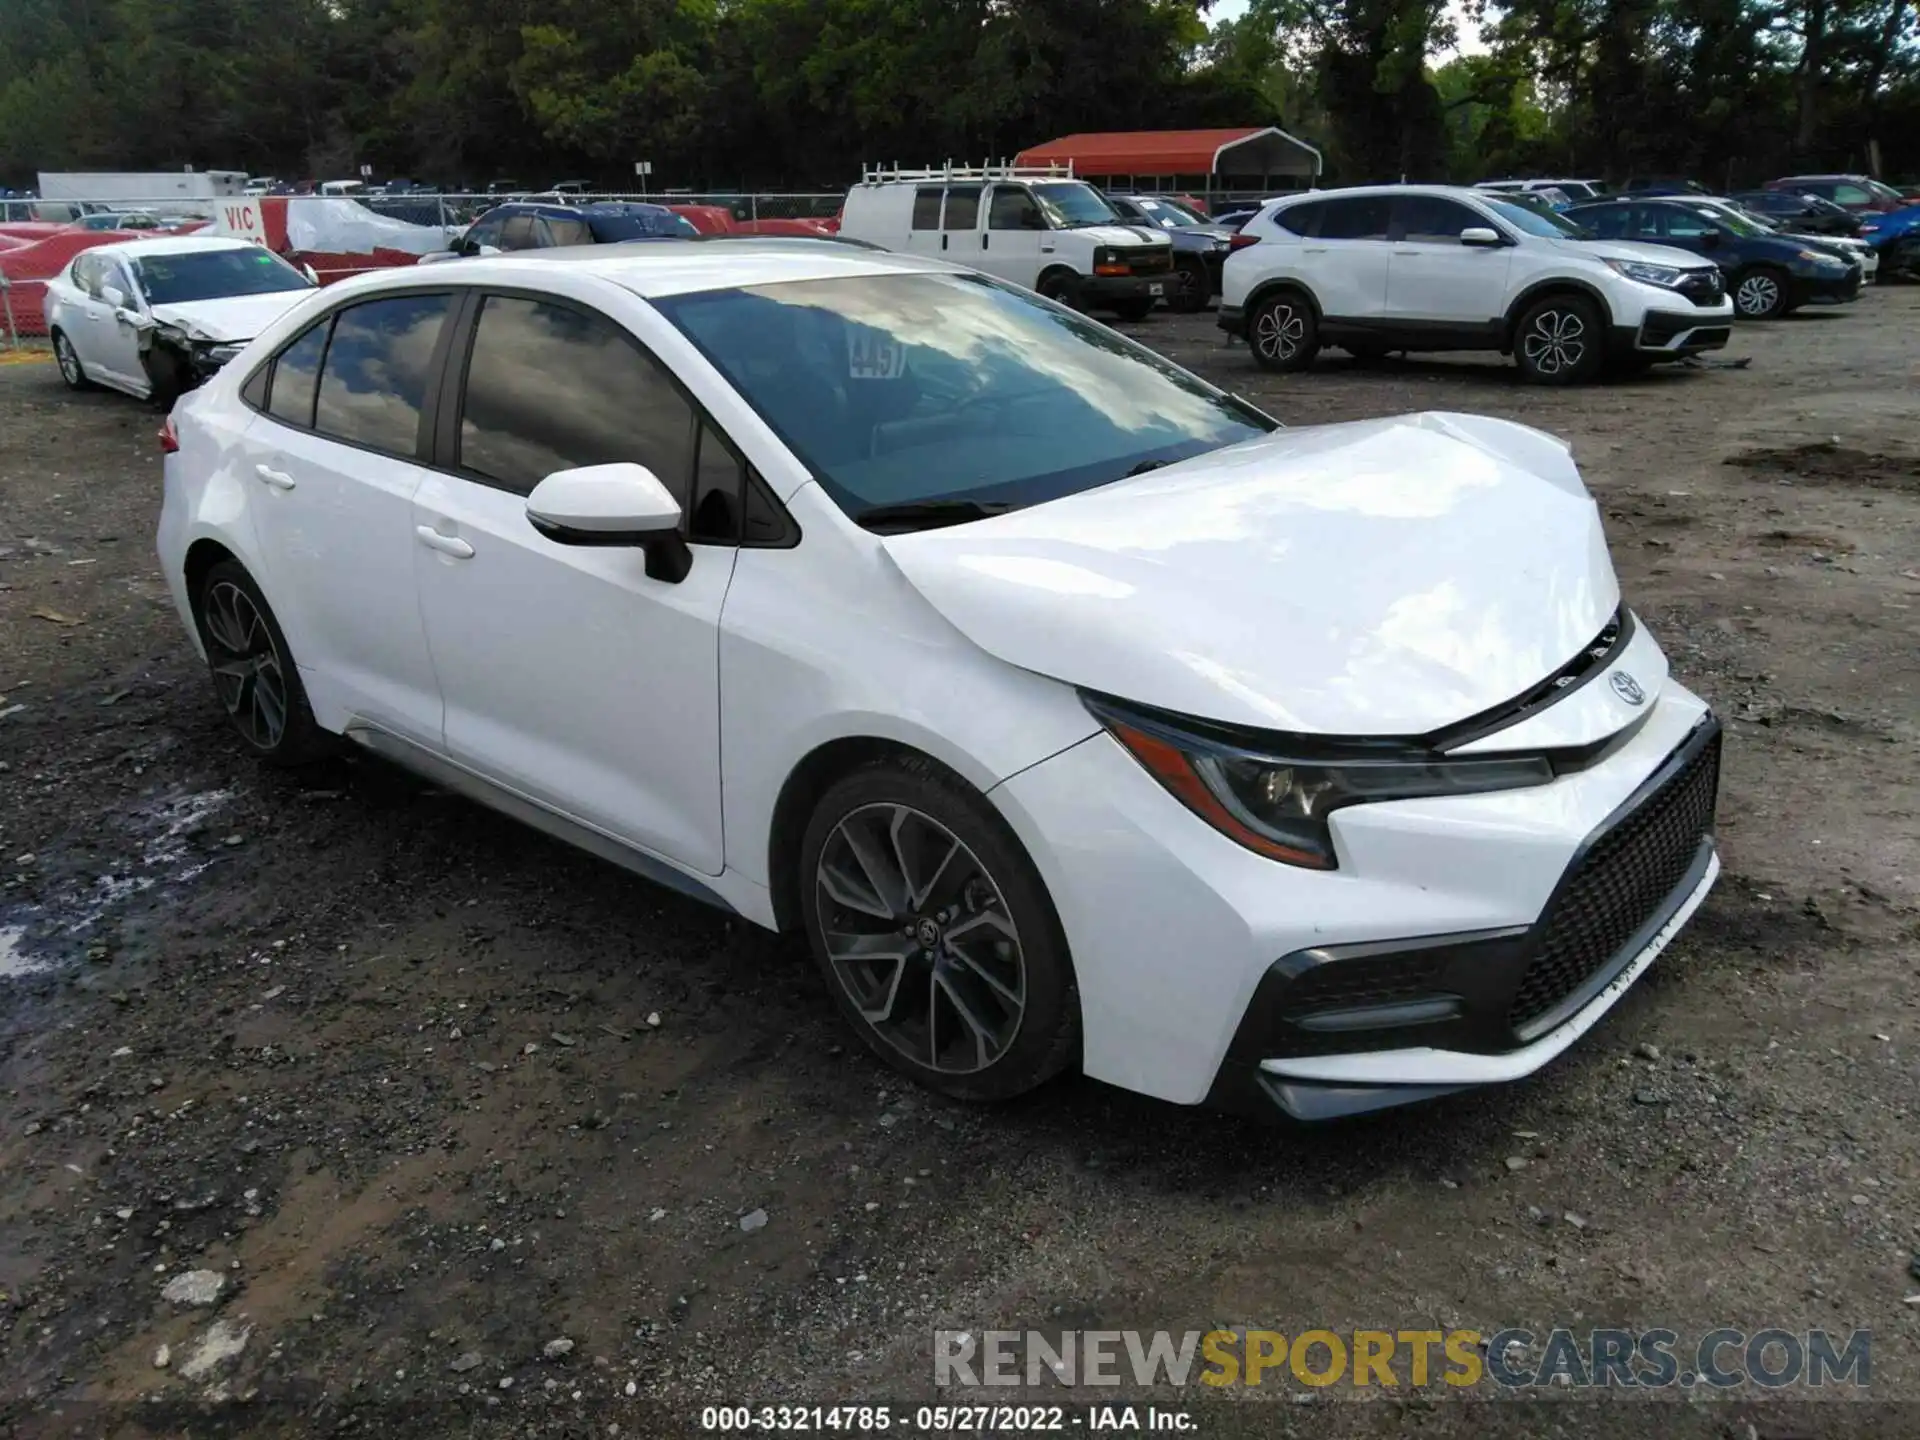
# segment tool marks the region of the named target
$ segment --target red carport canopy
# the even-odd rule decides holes
[[[1071,162],[1076,174],[1088,176],[1213,175],[1281,175],[1318,176],[1321,168],[1321,155],[1314,147],[1275,127],[1244,127],[1227,129],[1085,133],[1066,136],[1022,152],[1015,163],[1026,167]]]

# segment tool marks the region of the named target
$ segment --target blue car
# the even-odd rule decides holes
[[[579,205],[532,202],[509,202],[485,211],[450,247],[452,254],[467,256],[488,252],[508,252],[587,244],[610,244],[639,240],[689,238],[699,235],[691,223],[665,206],[638,202],[597,202]]]
[[[1710,259],[1722,270],[1738,316],[1748,320],[1775,318],[1807,304],[1845,304],[1858,298],[1864,277],[1863,268],[1812,242],[1766,230],[1716,207],[1691,204],[1680,198],[1633,197],[1573,207],[1564,218],[1593,232],[1595,238],[1638,241],[1690,251]]]
[[[1881,275],[1899,274],[1920,279],[1920,204],[1895,211],[1858,215],[1861,225],[1860,238],[1868,243],[1881,258]]]

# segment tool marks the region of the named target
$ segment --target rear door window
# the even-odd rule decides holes
[[[915,193],[911,223],[911,228],[915,230],[936,230],[940,228],[942,189],[936,186],[918,188]]]
[[[980,186],[957,186],[947,188],[943,228],[948,231],[971,231],[976,228],[981,190]]]
[[[1388,236],[1390,201],[1387,196],[1365,196],[1326,201],[1317,238],[1326,239],[1384,241]]]
[[[419,431],[436,344],[450,305],[450,296],[442,294],[396,296],[364,302],[337,312],[316,391],[313,426],[322,435],[409,459],[418,453]]]
[[[518,214],[507,218],[502,225],[498,245],[503,251],[514,251],[535,248],[538,243],[534,228],[535,216]]]

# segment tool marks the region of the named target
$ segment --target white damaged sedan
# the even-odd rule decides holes
[[[1069,1068],[1165,1099],[1327,1119],[1529,1075],[1588,1032],[1663,950],[1713,885],[1720,728],[1621,599],[1595,507],[1563,443],[1507,421],[1440,413],[1290,430],[1113,331],[1022,290],[937,262],[813,241],[592,247],[374,275],[337,285],[287,315],[173,413],[158,550],[177,605],[242,741],[269,761],[297,763],[346,741],[762,926],[804,932],[835,1002],[872,1051],[922,1083],[964,1098],[1007,1097]]]
[[[256,243],[209,236],[189,235],[122,242],[84,250],[46,284],[45,306],[49,335],[63,379],[73,389],[102,385],[166,404],[213,373],[258,333],[317,286],[315,280]]]

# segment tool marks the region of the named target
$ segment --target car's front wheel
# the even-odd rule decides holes
[[[938,1092],[969,1100],[1000,1100],[1031,1090],[1073,1062],[1078,1050],[1080,1002],[1058,917],[1032,862],[990,804],[962,780],[926,759],[903,757],[865,765],[832,785],[816,807],[800,847],[800,894],[810,945],[837,1004],[869,1048],[891,1065]]]
[[[226,559],[213,564],[202,579],[195,611],[216,691],[234,729],[257,756],[276,765],[293,766],[319,759],[332,750],[331,738],[317,725],[284,634],[256,583],[240,563]]]
[[[1205,309],[1211,294],[1211,284],[1205,264],[1199,260],[1185,259],[1177,263],[1173,291],[1169,301],[1170,308],[1180,313],[1196,313]]]
[[[1254,311],[1248,327],[1248,339],[1256,362],[1264,369],[1281,372],[1302,370],[1311,365],[1319,348],[1317,318],[1311,306],[1302,296],[1292,292],[1284,292],[1260,303]]]
[[[1592,302],[1575,295],[1550,295],[1533,302],[1522,314],[1516,327],[1512,353],[1524,379],[1542,385],[1569,385],[1583,382],[1599,374],[1605,360],[1604,333],[1598,310]]]
[[[1742,273],[1734,285],[1734,307],[1739,316],[1744,319],[1755,320],[1776,318],[1788,310],[1788,287],[1785,273],[1764,265]]]
[[[52,334],[52,346],[57,365],[64,383],[71,389],[81,391],[95,388],[93,382],[88,378],[71,342],[64,332],[57,329]]]

